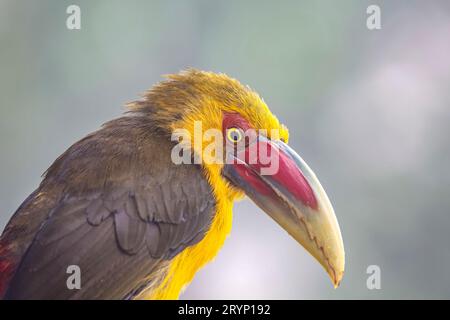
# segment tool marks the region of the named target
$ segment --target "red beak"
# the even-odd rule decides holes
[[[286,144],[280,141],[272,141],[259,134],[255,140],[244,148],[227,154],[227,163],[223,169],[223,175],[233,184],[244,191],[255,203],[278,223],[321,263],[330,276],[334,285],[338,287],[344,272],[345,256],[342,238],[338,223],[329,199],[315,175],[297,153]]]

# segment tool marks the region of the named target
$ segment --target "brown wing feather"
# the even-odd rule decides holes
[[[5,298],[16,299],[118,299],[133,296],[152,282],[158,282],[170,260],[187,246],[195,244],[202,239],[212,220],[215,203],[210,187],[203,175],[200,167],[193,165],[174,165],[170,159],[171,144],[167,136],[152,129],[146,120],[136,116],[118,119],[74,145],[53,164],[40,187],[28,204],[18,211],[10,222],[0,242],[16,248],[15,257],[19,257],[14,276],[9,282]],[[78,265],[81,271],[81,290],[69,290],[65,282],[69,276],[66,272],[69,265]],[[48,205],[39,207],[39,201],[51,199],[55,201],[43,201]]]

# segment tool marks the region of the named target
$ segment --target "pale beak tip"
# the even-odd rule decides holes
[[[334,288],[335,289],[336,289],[340,286],[342,278],[343,278],[343,271],[340,275],[335,278],[333,276],[332,281]]]
[[[327,271],[327,273],[328,273],[335,290],[336,289],[340,286],[340,285],[344,275],[344,268],[340,268],[340,271],[336,271],[336,269],[329,267]]]

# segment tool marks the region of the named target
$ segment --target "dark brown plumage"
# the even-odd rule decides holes
[[[17,263],[15,275],[9,280],[8,289],[4,294],[6,299],[51,298],[118,299],[131,297],[147,287],[157,285],[164,275],[168,260],[184,248],[201,240],[211,221],[214,211],[214,199],[199,166],[175,166],[169,158],[172,145],[168,144],[167,133],[156,129],[147,117],[134,113],[108,123],[100,130],[90,135],[73,145],[49,168],[41,185],[20,207],[6,228],[0,240],[1,246],[8,249],[8,258]],[[66,290],[66,268],[70,265],[78,265],[82,271],[83,290]]]

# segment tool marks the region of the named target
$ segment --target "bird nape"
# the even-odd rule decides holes
[[[40,185],[20,206],[7,225],[0,239],[0,297],[7,299],[176,299],[201,267],[215,257],[231,229],[233,202],[246,195],[303,246],[326,270],[335,286],[339,286],[344,270],[344,250],[341,234],[332,206],[314,173],[288,144],[288,132],[254,91],[225,75],[191,69],[174,75],[152,87],[141,100],[129,104],[127,112],[121,117],[106,123],[97,131],[76,142],[55,161],[46,172]],[[202,131],[217,130],[224,152],[214,152],[216,161],[187,162],[175,163],[173,149],[181,143],[189,153],[189,161],[208,149],[204,142],[181,142],[173,137],[179,128],[196,137],[197,123],[201,123]],[[68,269],[76,266],[80,283],[70,287]],[[271,161],[276,161],[275,171],[271,169],[258,150],[265,150]]]

